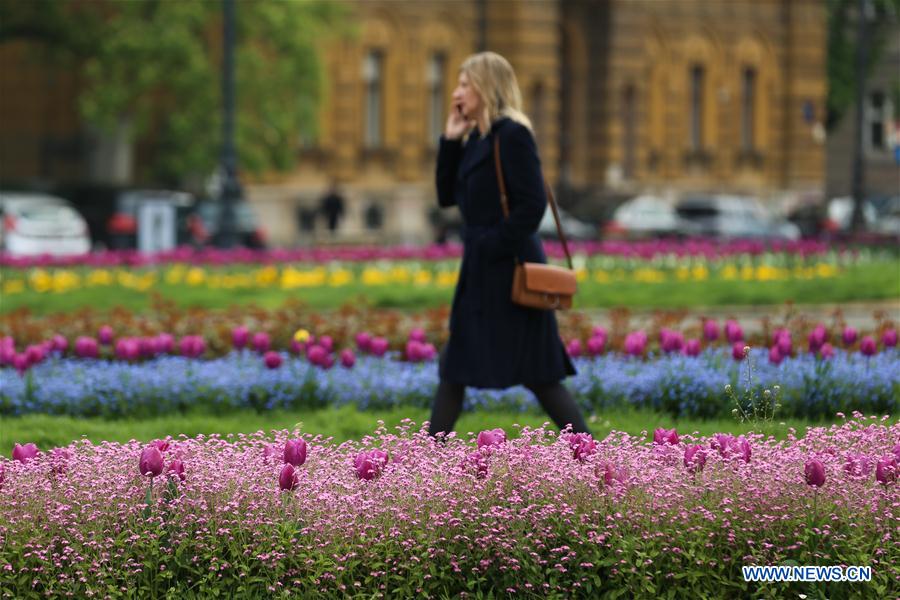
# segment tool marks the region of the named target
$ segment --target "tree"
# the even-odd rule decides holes
[[[80,111],[87,122],[110,133],[123,125],[150,148],[152,159],[150,176],[154,180],[172,183],[184,182],[188,177],[210,174],[219,160],[221,141],[221,3],[209,0],[150,0],[119,2],[108,0],[29,0],[0,0],[0,43],[18,39],[30,40],[41,49],[40,60],[68,63],[80,73],[84,86],[77,100]],[[343,31],[344,4],[319,0],[237,2],[237,113],[236,136],[240,168],[252,173],[292,168],[300,135],[315,137],[318,111],[324,88],[324,75],[318,50],[324,38]]]

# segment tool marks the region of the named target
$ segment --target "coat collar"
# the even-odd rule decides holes
[[[493,138],[506,122],[510,120],[508,117],[501,117],[493,122],[490,131],[483,139],[477,129],[473,131],[473,135],[467,140],[466,145],[474,145],[466,154],[460,167],[460,177],[464,177],[476,167],[493,156]]]

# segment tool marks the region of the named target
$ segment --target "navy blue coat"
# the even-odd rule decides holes
[[[440,376],[443,381],[481,388],[503,388],[520,384],[543,384],[556,382],[576,372],[560,339],[554,312],[527,308],[512,303],[510,299],[515,260],[546,263],[546,259],[537,231],[547,205],[537,149],[531,131],[507,117],[494,122],[489,133],[483,137],[475,129],[466,142],[441,137],[436,170],[437,197],[440,207],[458,206],[464,222],[464,251],[451,311],[449,340],[441,355]],[[493,136],[499,136],[501,160],[509,200],[510,218],[504,219],[500,199],[493,154]]]

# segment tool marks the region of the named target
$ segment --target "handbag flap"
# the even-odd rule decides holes
[[[575,295],[577,287],[577,280],[574,272],[565,268],[538,263],[526,263],[522,264],[524,275],[524,287],[530,291],[553,294],[568,295]]]

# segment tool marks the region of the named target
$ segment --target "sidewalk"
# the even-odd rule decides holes
[[[874,328],[878,321],[876,315],[882,315],[882,319],[891,320],[900,325],[900,299],[888,301],[858,302],[841,304],[790,305],[693,307],[689,309],[664,310],[660,309],[635,309],[629,311],[631,329],[647,326],[657,317],[671,317],[675,319],[683,315],[683,322],[696,323],[696,319],[701,316],[711,318],[721,322],[730,318],[736,319],[747,333],[756,333],[762,330],[762,321],[766,318],[775,323],[782,323],[787,317],[807,319],[815,323],[822,323],[829,327],[834,324],[836,315],[839,310],[847,325],[862,331]],[[592,323],[609,327],[611,323],[611,315],[617,313],[615,309],[586,309],[578,312],[589,315]]]

